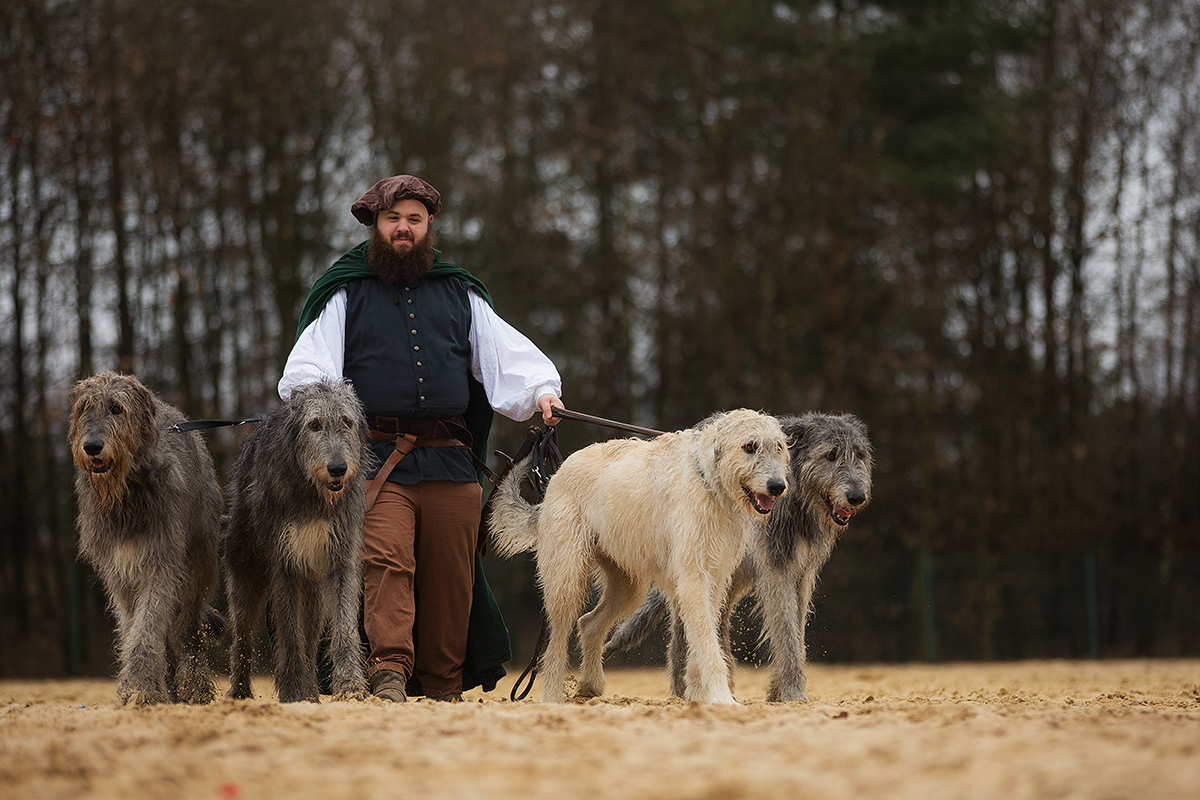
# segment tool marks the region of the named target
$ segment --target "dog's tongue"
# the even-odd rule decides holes
[[[777,498],[770,496],[756,493],[755,496],[756,501],[760,509],[764,511],[768,511],[772,509],[776,502]]]
[[[835,505],[834,508],[834,512],[837,517],[844,519],[848,522],[851,517],[855,516],[857,512],[854,508]]]

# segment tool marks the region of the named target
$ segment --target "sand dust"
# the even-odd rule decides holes
[[[511,679],[487,696],[474,692],[459,706],[420,701],[400,706],[378,701],[280,705],[270,698],[270,680],[257,680],[255,701],[221,700],[208,707],[125,708],[117,705],[113,681],[0,681],[0,797],[5,798],[395,798],[871,798],[1200,798],[1200,660],[1107,662],[1030,662],[986,665],[812,666],[809,704],[777,705],[762,703],[768,674],[759,670],[738,671],[739,707],[715,707],[669,700],[664,672],[635,670],[611,672],[607,698],[559,706],[507,701]]]

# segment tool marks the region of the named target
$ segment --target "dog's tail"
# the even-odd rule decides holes
[[[611,655],[631,649],[642,643],[648,635],[659,627],[668,614],[669,609],[667,599],[656,587],[652,587],[643,605],[628,618],[615,628],[603,649],[603,656],[606,660]]]
[[[501,557],[509,558],[519,553],[536,550],[538,539],[538,520],[541,507],[530,503],[521,495],[521,485],[528,475],[534,461],[533,457],[527,457],[515,463],[509,473],[498,486],[490,510],[488,525],[496,551]]]

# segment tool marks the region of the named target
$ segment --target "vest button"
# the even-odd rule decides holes
[[[395,299],[397,300],[394,300],[394,305],[400,305],[400,303],[399,299]]]
[[[413,347],[414,351],[419,351],[420,349],[420,347],[419,346],[415,346]]]
[[[426,397],[422,395],[420,398],[421,401],[425,401]]]
[[[415,329],[413,329],[409,332],[413,335],[417,335],[417,330]]]
[[[420,367],[424,365],[421,363],[423,362],[419,361],[417,363],[416,361],[416,366]]]
[[[424,379],[422,378],[418,378],[418,382],[419,384],[423,384],[424,383]]]

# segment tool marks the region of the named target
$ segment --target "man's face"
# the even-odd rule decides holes
[[[411,252],[414,245],[425,237],[429,230],[429,216],[427,207],[421,201],[409,198],[400,200],[388,209],[377,213],[376,226],[382,239],[388,242],[398,255],[406,255]]]

